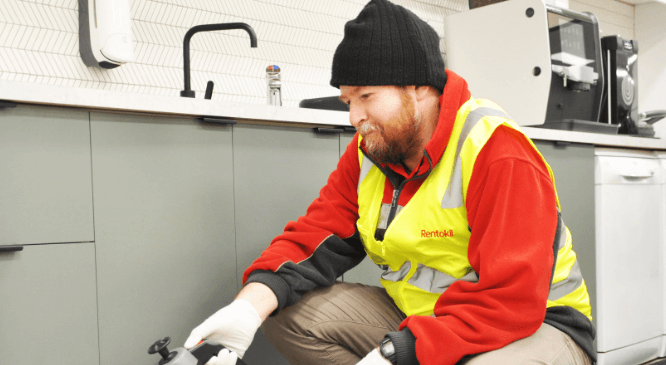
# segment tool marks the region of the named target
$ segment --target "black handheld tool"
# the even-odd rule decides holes
[[[167,346],[170,342],[170,337],[164,337],[149,347],[148,352],[150,354],[159,353],[163,358],[159,360],[158,365],[203,365],[213,357],[217,355],[225,347],[219,344],[206,340],[201,342],[190,350],[181,347],[173,351],[169,351]],[[247,365],[239,358],[236,363],[238,365]]]

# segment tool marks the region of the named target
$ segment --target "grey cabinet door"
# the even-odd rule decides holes
[[[56,364],[88,365],[99,364],[95,269],[95,248],[93,242],[71,244],[29,245],[24,247],[23,251],[11,253],[0,253],[0,363],[15,365]]]
[[[19,105],[15,108],[0,109],[0,245],[69,242],[89,242],[94,240],[92,201],[89,118],[88,111],[72,109],[39,106]]]
[[[161,117],[142,117],[129,115],[92,112],[91,119],[95,224],[98,268],[100,363],[104,365],[129,364],[154,365],[160,357],[146,354],[148,347],[163,336],[171,336],[171,348],[181,347],[192,329],[233,299],[236,293],[236,255],[234,242],[232,140],[231,126],[198,124],[195,120]]]
[[[234,126],[234,155],[236,240],[238,253],[238,286],[244,271],[261,253],[269,244],[274,237],[282,232],[286,224],[304,214],[308,206],[318,195],[319,190],[324,186],[329,175],[335,168],[339,159],[339,134],[318,134],[309,129],[246,125]],[[278,354],[259,331],[245,357],[247,364],[287,364],[286,360]]]
[[[310,129],[247,125],[234,126],[234,160],[236,237],[238,253],[238,266],[239,288],[242,275],[245,270],[261,253],[269,244],[274,237],[281,233],[288,222],[304,215],[308,206],[318,195],[319,191],[325,184],[329,175],[335,168],[339,159],[339,134],[317,133]]]
[[[380,276],[382,272],[377,265],[372,262],[368,256],[358,265],[344,274],[342,279],[347,282],[361,283],[366,285],[381,286],[380,281]],[[340,156],[344,153],[349,143],[353,140],[354,134],[350,133],[342,133],[340,140]]]
[[[556,186],[562,210],[562,218],[571,232],[573,248],[577,255],[581,271],[587,287],[591,302],[593,322],[596,326],[596,273],[595,230],[595,196],[594,163],[594,146],[580,144],[558,143],[546,141],[535,141],[535,144],[553,170],[556,182]]]
[[[352,140],[355,134],[349,132],[345,132],[340,134],[340,142],[339,146],[340,156],[341,157],[344,153],[349,144]]]

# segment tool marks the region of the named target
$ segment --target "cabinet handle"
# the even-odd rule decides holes
[[[345,126],[343,127],[318,127],[314,128],[315,131],[323,133],[336,133],[351,132],[355,133],[356,132],[356,128],[352,126]]]
[[[655,172],[650,170],[639,170],[637,171],[621,173],[621,176],[628,179],[645,179],[650,178],[654,176]]]
[[[636,167],[626,166],[622,166],[620,167],[616,167],[611,170],[616,173],[616,174],[623,177],[627,179],[645,179],[653,177],[655,175],[655,171],[651,169],[647,168]]]
[[[4,253],[8,253],[22,251],[23,249],[23,245],[11,245],[7,246],[0,246],[0,254]]]
[[[211,123],[224,124],[229,125],[233,125],[237,124],[237,121],[231,119],[219,117],[199,117],[198,120],[202,122]]]
[[[15,102],[4,100],[0,100],[0,109],[9,108],[15,108],[18,104]]]
[[[318,127],[313,129],[316,131],[322,133],[341,133],[345,131],[343,128],[330,128],[322,127]]]

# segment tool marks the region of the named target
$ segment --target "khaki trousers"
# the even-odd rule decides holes
[[[292,365],[311,364],[355,364],[377,346],[387,332],[396,331],[405,316],[397,307],[383,288],[342,282],[338,282],[331,286],[308,293],[294,305],[285,309],[278,316],[268,318],[261,327],[270,342]],[[555,365],[590,365],[591,361],[581,348],[567,335],[547,324],[543,324],[539,330],[531,336],[514,342],[500,349],[463,358],[457,365],[513,365],[532,364]]]

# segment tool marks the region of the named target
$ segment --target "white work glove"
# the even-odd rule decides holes
[[[217,356],[213,356],[205,365],[235,365],[239,357],[238,357],[236,353],[225,348],[219,352]]]
[[[254,336],[262,321],[257,311],[251,303],[243,299],[236,299],[232,303],[218,311],[207,319],[201,324],[192,330],[191,334],[185,342],[184,347],[189,349],[197,345],[202,340],[207,339],[219,343],[233,352],[241,359],[252,342]],[[220,359],[229,357],[229,354],[222,354],[225,350],[221,350],[216,363],[209,360],[208,364],[228,364],[225,362],[220,362]]]
[[[357,365],[392,365],[390,361],[381,355],[379,348],[376,348],[372,351],[357,363]]]

